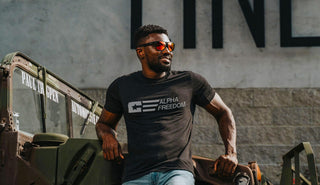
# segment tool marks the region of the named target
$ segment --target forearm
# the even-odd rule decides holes
[[[237,153],[236,148],[236,126],[234,118],[230,109],[226,109],[228,110],[223,111],[218,120],[219,129],[221,137],[225,146],[225,154],[228,155],[235,154]]]
[[[116,132],[115,131],[119,121],[121,117],[121,115],[112,113],[107,111],[108,110],[103,109],[103,110],[96,125],[96,132],[99,139],[103,139],[101,138],[105,135],[111,134],[114,136],[116,136]]]
[[[110,134],[114,136],[115,138],[117,134],[116,134],[115,130],[108,125],[100,122],[99,121],[96,125],[96,130],[97,136],[100,140],[107,135],[111,135]]]
[[[225,155],[221,155],[216,161],[214,165],[215,169],[218,173],[219,174],[223,176],[229,176],[233,174],[234,173],[238,163],[236,151],[236,126],[234,118],[231,110],[224,103],[218,94],[216,92],[216,94],[214,98],[209,104],[205,106],[206,110],[213,115],[216,119],[218,123],[219,127],[219,131],[222,139],[225,146]]]
[[[121,151],[121,148],[118,141],[117,142],[115,130],[121,117],[121,114],[117,114],[113,113],[110,112],[105,109],[103,109],[99,119],[97,123],[96,124],[96,132],[97,136],[102,142],[102,148],[104,155],[105,158],[109,160],[113,160],[122,159],[124,158]]]

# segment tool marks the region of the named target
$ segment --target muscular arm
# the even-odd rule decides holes
[[[204,107],[207,111],[215,117],[218,123],[219,127],[219,131],[222,139],[225,146],[225,155],[220,156],[216,162],[215,165],[216,171],[217,169],[218,174],[222,174],[224,176],[229,176],[233,174],[238,163],[236,152],[236,127],[234,119],[231,111],[224,103],[218,94],[216,93],[214,98],[213,99],[209,104]]]
[[[116,129],[119,121],[121,117],[121,115],[113,113],[110,112],[104,109],[103,110],[98,121],[96,125],[96,132],[99,139],[102,140],[102,148],[104,153],[104,157],[108,160],[117,160],[122,158],[123,160],[123,157],[119,143],[116,138],[114,129],[115,131]]]

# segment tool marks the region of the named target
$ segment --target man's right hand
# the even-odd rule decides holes
[[[101,138],[103,143],[102,144],[102,148],[104,156],[105,159],[109,160],[113,160],[120,161],[124,159],[124,157],[122,153],[120,144],[119,143],[115,137],[112,133],[105,133]]]
[[[118,122],[121,118],[121,114],[117,114],[110,112],[105,109],[103,109],[98,121],[96,124],[96,132],[99,139],[102,140],[102,147],[104,158],[108,160],[116,160],[120,161],[125,158],[122,154],[121,148],[119,143],[116,138],[116,134],[114,130],[116,129]]]

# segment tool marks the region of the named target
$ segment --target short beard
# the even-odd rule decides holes
[[[171,65],[167,66],[164,66],[159,63],[148,63],[150,69],[155,72],[158,73],[167,72],[171,71]]]

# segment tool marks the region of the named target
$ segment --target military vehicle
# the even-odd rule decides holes
[[[96,101],[25,55],[19,52],[15,52],[5,56],[0,66],[0,185],[70,185],[74,184],[81,185],[107,185],[120,184],[123,167],[121,163],[104,160],[100,141],[96,138],[95,125],[102,110],[102,106]],[[221,184],[225,185],[230,184],[252,185],[269,184],[271,183],[262,175],[256,162],[250,162],[246,165],[238,165],[235,175],[229,178],[223,178],[214,172],[213,167],[214,160],[193,155],[196,183],[198,185]],[[296,177],[295,183],[318,184],[315,172],[312,150],[307,143],[303,143],[288,153],[285,158],[283,178],[281,178],[281,184],[286,185],[293,184],[294,177]],[[294,172],[291,167],[291,157],[298,157],[298,153],[307,148],[312,172],[310,181],[300,175],[299,169]],[[294,166],[299,167],[297,161]],[[127,146],[123,144],[123,149]]]

